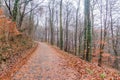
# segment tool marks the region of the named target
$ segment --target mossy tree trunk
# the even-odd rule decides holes
[[[16,21],[18,13],[18,4],[20,0],[15,0],[13,11],[13,12],[12,16],[13,14],[12,20],[15,21]]]
[[[91,27],[91,23],[90,19],[91,21],[90,16],[90,0],[85,0],[84,5],[85,6],[84,11],[85,11],[84,14],[85,17],[84,22],[84,27],[85,25],[84,32],[84,55],[83,56],[85,60],[90,62],[92,57],[91,48],[92,37],[91,32],[92,28]]]

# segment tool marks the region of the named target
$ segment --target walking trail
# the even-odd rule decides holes
[[[67,62],[63,55],[57,51],[56,50],[45,43],[39,43],[37,50],[35,51],[31,57],[27,62],[25,65],[23,65],[21,69],[17,72],[15,74],[12,78],[11,80],[80,80],[80,76],[77,70],[74,69],[68,65],[69,66],[66,66]]]

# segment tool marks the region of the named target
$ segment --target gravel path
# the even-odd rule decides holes
[[[48,45],[44,43],[39,43],[37,50],[34,52],[32,56],[25,65],[23,65],[21,69],[17,72],[15,74],[12,78],[11,80],[80,80],[80,77],[78,72],[71,68],[72,67],[66,66],[67,61],[66,63],[66,61],[62,56],[61,54],[56,51],[56,50],[52,48]]]

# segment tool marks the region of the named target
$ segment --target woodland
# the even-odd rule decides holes
[[[120,80],[120,14],[120,0],[0,0],[0,80]],[[24,77],[24,74],[28,74],[27,77]],[[37,71],[36,68],[41,68]],[[51,72],[51,75],[46,73]],[[37,74],[39,77],[35,78]],[[70,72],[72,69],[74,72]],[[29,74],[30,71],[32,74]],[[35,72],[35,74],[33,73],[31,72]],[[55,73],[59,72],[59,74]],[[30,70],[33,69],[34,71]],[[25,71],[28,70],[28,72]],[[70,75],[72,76],[67,76]]]

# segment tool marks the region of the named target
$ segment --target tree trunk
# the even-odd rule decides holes
[[[18,12],[18,4],[20,0],[15,0],[13,11],[13,13],[12,17],[13,15],[12,20],[15,21],[16,21],[17,16]]]
[[[62,51],[63,47],[63,34],[62,21],[62,1],[64,0],[61,0],[60,3],[60,48]]]
[[[84,53],[85,51],[83,58],[84,56],[85,60],[90,62],[92,57],[91,48],[91,42],[92,38],[91,31],[92,29],[91,28],[90,15],[90,0],[85,0],[85,25],[84,23],[85,28],[83,29],[85,29],[84,34]]]

